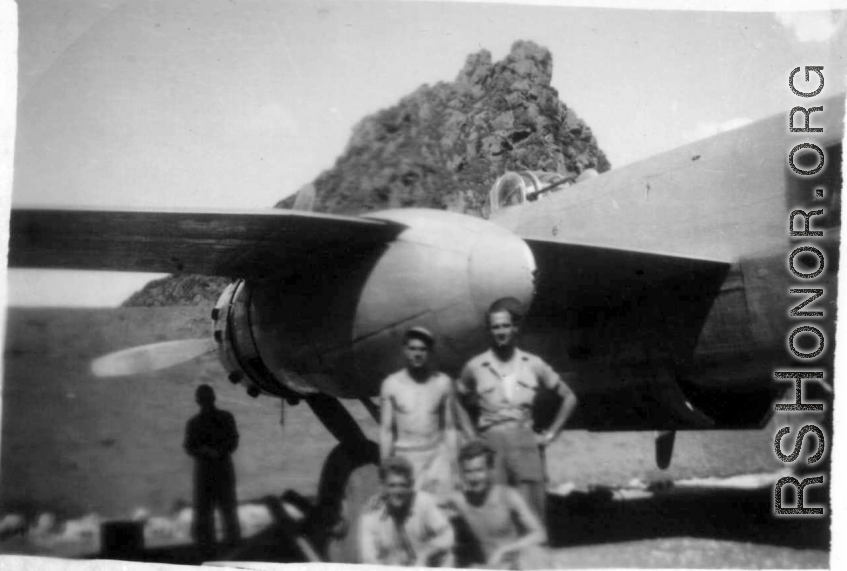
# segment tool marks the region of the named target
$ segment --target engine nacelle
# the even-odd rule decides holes
[[[455,374],[470,355],[485,348],[484,314],[490,303],[502,297],[514,297],[528,307],[533,297],[535,262],[526,244],[509,231],[487,221],[444,211],[406,209],[376,213],[370,217],[400,223],[407,228],[382,250],[355,257],[324,256],[316,258],[308,272],[283,272],[276,278],[233,283],[221,297],[215,311],[215,333],[221,360],[233,380],[244,382],[253,395],[261,392],[289,398],[316,391],[340,397],[362,397],[375,395],[384,376],[402,366],[401,341],[404,331],[415,324],[430,328],[437,337],[435,359],[438,367]]]

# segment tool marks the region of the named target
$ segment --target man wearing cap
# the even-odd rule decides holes
[[[476,423],[479,434],[495,453],[495,478],[498,483],[511,485],[518,489],[542,521],[546,521],[546,499],[543,451],[557,436],[576,406],[577,400],[572,391],[552,368],[540,358],[519,349],[516,342],[522,311],[520,302],[512,298],[504,298],[493,303],[487,314],[487,325],[491,340],[491,348],[470,360],[465,366],[457,383],[460,401],[477,417]],[[553,421],[547,430],[539,434],[534,431],[533,410],[537,394],[542,386],[561,396],[561,404]]]
[[[433,370],[430,359],[435,340],[431,332],[420,326],[407,329],[403,339],[403,349],[406,367],[387,377],[381,385],[381,413],[380,454],[383,461],[394,455],[407,458],[413,467],[416,489],[425,491],[441,499],[446,498],[458,485],[458,476],[454,468],[457,451],[454,417],[455,398],[452,380],[443,373]]]
[[[195,514],[192,529],[195,541],[204,552],[204,556],[210,556],[215,542],[214,508],[219,507],[222,515],[225,537],[228,544],[233,545],[240,540],[240,528],[237,511],[234,468],[231,455],[238,446],[239,437],[233,414],[215,407],[215,393],[211,386],[204,384],[197,387],[195,399],[201,411],[189,420],[186,426],[184,450],[195,459],[194,478],[194,506]]]

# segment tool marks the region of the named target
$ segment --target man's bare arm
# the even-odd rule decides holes
[[[454,548],[454,536],[452,528],[448,525],[442,532],[432,538],[429,542],[416,556],[415,566],[420,567],[424,567],[432,565],[432,560],[437,556],[448,553]]]
[[[577,397],[563,379],[546,363],[542,362],[539,374],[544,385],[556,392],[562,400],[561,404],[554,419],[549,428],[544,434],[539,437],[539,443],[545,446],[550,444],[557,437],[568,420],[571,416],[577,404]],[[566,377],[573,378],[573,373],[565,373]]]
[[[454,413],[457,419],[458,426],[468,441],[474,440],[478,438],[478,435],[468,412],[459,399],[455,399],[453,404],[454,408]]]
[[[444,432],[446,443],[451,455],[451,463],[458,452],[458,442],[456,420],[455,401],[455,397],[453,393],[453,384],[451,379],[448,379],[448,384],[446,393],[442,408],[442,429]]]
[[[393,429],[394,421],[394,417],[393,402],[390,393],[390,389],[387,382],[383,382],[381,393],[380,424],[380,459],[383,461],[391,455],[394,437]]]
[[[458,426],[468,441],[477,439],[478,437],[475,427],[465,406],[465,401],[468,400],[473,382],[472,374],[466,366],[462,372],[460,377],[452,388],[454,415]]]
[[[532,546],[545,544],[547,540],[547,533],[543,526],[521,495],[515,490],[511,488],[506,488],[506,502],[519,526],[526,530],[525,534],[516,541],[499,546],[490,557],[488,564],[495,565],[501,562],[502,558],[511,553]]]
[[[435,556],[451,552],[455,543],[453,528],[445,514],[434,503],[426,509],[426,526],[431,534],[429,539],[416,555],[415,566],[428,566]]]
[[[578,402],[575,394],[563,382],[559,384],[556,392],[563,399],[556,416],[550,426],[549,433],[551,441],[556,438],[565,424],[571,416]]]

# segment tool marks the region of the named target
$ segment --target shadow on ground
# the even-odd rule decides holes
[[[777,516],[773,514],[773,487],[755,489],[695,488],[679,488],[662,491],[649,498],[615,500],[610,489],[600,488],[590,492],[574,492],[567,496],[550,496],[548,508],[549,539],[552,547],[562,547],[676,537],[705,538],[762,544],[799,549],[830,549],[830,516]],[[828,506],[828,500],[811,487],[806,490],[805,507]],[[793,498],[786,498],[784,507],[794,507]]]
[[[598,488],[588,492],[574,492],[566,496],[550,496],[548,517],[550,546],[557,549],[580,546],[599,545],[653,539],[690,538],[720,540],[797,549],[830,550],[829,516],[779,517],[773,515],[773,487],[751,490],[716,488],[672,488],[656,492],[652,497],[618,500],[610,488]],[[302,552],[293,539],[298,532],[283,518],[282,523],[272,526],[233,551],[220,550],[209,558],[230,560],[292,562],[304,560]],[[111,554],[111,558],[153,562],[192,564],[200,563],[204,558],[189,545],[161,549],[151,549],[131,554]],[[826,498],[809,488],[806,495],[806,507],[828,505]],[[786,506],[794,506],[793,498],[786,498]]]

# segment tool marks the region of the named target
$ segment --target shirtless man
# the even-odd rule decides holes
[[[457,453],[457,437],[454,425],[455,400],[452,380],[447,375],[433,370],[430,363],[430,357],[434,342],[433,333],[422,327],[412,327],[405,333],[403,347],[406,364],[405,368],[387,377],[381,385],[381,413],[380,454],[382,462],[393,455],[405,457],[413,466],[416,489],[426,491],[440,499],[447,497],[456,487],[458,482],[455,460]]]
[[[477,413],[477,429],[481,437],[495,453],[495,476],[497,483],[513,486],[519,490],[541,520],[545,522],[546,508],[546,476],[542,450],[554,441],[577,404],[576,396],[555,371],[540,358],[519,349],[516,344],[519,326],[522,315],[520,303],[512,298],[504,298],[493,303],[487,315],[487,324],[491,339],[490,349],[472,359],[465,365],[457,384],[460,399],[470,411]],[[560,407],[550,427],[539,435],[533,429],[533,411],[536,395],[542,385],[562,398]],[[460,422],[468,416],[463,412],[458,415]]]
[[[522,496],[513,488],[493,483],[494,452],[480,441],[473,441],[462,448],[459,457],[464,491],[454,494],[446,508],[465,525],[468,541],[456,547],[460,565],[500,569],[543,569],[552,567],[547,551],[541,546],[547,542],[547,534],[542,524]]]

